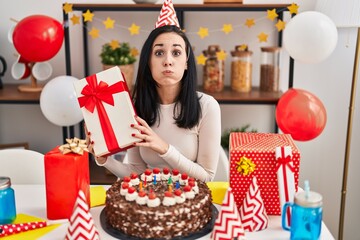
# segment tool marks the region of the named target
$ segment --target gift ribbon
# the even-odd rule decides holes
[[[91,76],[86,77],[87,85],[82,89],[81,93],[83,96],[79,97],[78,100],[81,108],[84,107],[90,112],[93,113],[96,107],[98,114],[99,118],[101,127],[103,133],[107,148],[110,150],[119,148],[115,134],[110,122],[110,120],[106,112],[103,102],[108,104],[114,106],[114,100],[113,95],[120,92],[125,91],[126,87],[124,81],[119,81],[114,84],[109,86],[108,84],[102,81],[98,82],[96,74]]]
[[[62,145],[59,147],[59,151],[63,154],[74,153],[81,155],[83,155],[84,151],[88,151],[86,143],[86,140],[82,140],[75,137],[76,138],[70,139],[67,138],[66,141],[67,143]]]
[[[244,176],[250,175],[251,173],[255,171],[256,167],[256,166],[252,161],[251,159],[244,156],[242,156],[239,162],[236,162],[237,166],[237,171],[241,173]]]
[[[284,166],[282,168],[284,184],[285,196],[285,202],[289,202],[291,200],[289,199],[288,184],[286,171],[286,167],[288,167],[290,171],[294,172],[294,167],[291,165],[292,159],[291,155],[289,155],[285,156],[285,148],[283,147],[281,147],[281,156],[277,158],[277,162],[276,171],[278,171],[280,167],[280,166]],[[291,215],[290,210],[291,209],[287,208],[286,213],[288,222],[288,226],[290,226],[290,219]]]

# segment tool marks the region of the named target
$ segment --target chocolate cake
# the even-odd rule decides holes
[[[181,174],[175,169],[171,172],[165,168],[161,171],[156,168],[152,170],[147,169],[144,173],[139,176],[135,173],[118,180],[107,190],[105,212],[105,218],[108,224],[113,228],[124,234],[141,239],[146,239],[150,238],[159,239],[170,239],[180,236],[185,237],[197,232],[204,228],[211,221],[212,215],[212,199],[210,190],[204,182],[188,177],[186,173]]]

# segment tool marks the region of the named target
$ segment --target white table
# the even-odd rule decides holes
[[[15,191],[17,213],[22,213],[46,219],[46,204],[45,185],[14,185],[12,186]],[[267,229],[259,232],[246,232],[246,236],[248,240],[288,240],[290,237],[290,233],[281,229],[281,220],[280,216],[269,216],[269,225]],[[101,240],[115,239],[103,230],[100,224],[100,214],[104,206],[99,207],[95,207],[90,210],[96,226],[100,234]],[[67,231],[68,223],[64,223],[59,227],[42,237],[41,240],[63,240]],[[323,222],[322,229],[321,240],[333,240],[334,238],[329,231],[325,224]],[[209,234],[201,238],[201,240],[211,239]]]

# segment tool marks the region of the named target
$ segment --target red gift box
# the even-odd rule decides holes
[[[45,154],[44,158],[45,170],[46,197],[47,207],[47,218],[51,220],[58,219],[69,219],[74,209],[74,205],[80,189],[84,192],[88,203],[90,207],[90,185],[88,152],[84,151],[82,155],[71,153],[65,154],[61,153],[57,147]]]
[[[118,67],[113,67],[82,79],[74,83],[75,90],[78,97],[78,101],[86,124],[87,130],[91,133],[90,137],[93,144],[93,149],[96,156],[108,156],[125,150],[134,146],[134,143],[142,140],[131,136],[140,132],[130,126],[133,124],[138,124],[135,118],[136,113],[123,75]]]
[[[258,133],[243,133],[237,132],[230,134],[230,142],[229,146],[230,160],[230,186],[233,190],[235,201],[239,207],[241,206],[248,190],[253,176],[256,176],[264,203],[265,208],[268,215],[279,215],[281,214],[277,175],[277,162],[275,156],[275,148],[281,146],[290,146],[292,149],[292,158],[294,170],[295,189],[297,192],[299,176],[300,152],[296,146],[290,134]],[[255,170],[246,175],[241,172],[242,168],[241,163],[241,159],[244,157],[254,165],[255,165]]]

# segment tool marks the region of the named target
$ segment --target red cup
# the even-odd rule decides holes
[[[31,70],[27,63],[25,63],[15,62],[12,66],[11,71],[12,77],[17,80],[20,80],[25,79],[29,77],[31,73]]]

